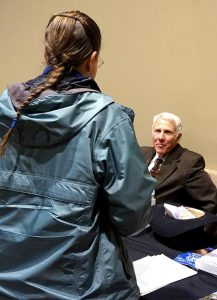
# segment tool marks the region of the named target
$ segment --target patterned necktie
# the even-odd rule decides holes
[[[150,172],[153,178],[154,177],[158,174],[158,173],[163,162],[163,159],[159,158],[158,157],[155,161],[155,163],[153,167],[150,171]]]

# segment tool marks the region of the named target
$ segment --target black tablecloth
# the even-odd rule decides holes
[[[141,297],[142,300],[196,300],[209,294],[213,292],[217,291],[217,277],[208,273],[202,271],[198,271],[198,274],[176,282],[170,284],[162,288]],[[196,249],[191,244],[191,249],[188,249],[187,245],[183,245],[183,240],[180,244],[178,239],[164,239],[154,233],[150,226],[144,231],[136,236],[126,238],[125,241],[128,247],[132,257],[134,261],[143,257],[147,255],[153,255],[164,254],[172,259],[182,252]],[[217,238],[207,238],[206,235],[201,234],[200,237],[201,242],[199,246],[208,247],[216,247],[217,243]]]

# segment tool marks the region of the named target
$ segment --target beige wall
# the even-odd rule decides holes
[[[54,13],[61,12],[65,10],[78,9],[92,16],[100,26],[103,36],[103,43],[101,55],[105,63],[99,71],[96,79],[104,92],[113,96],[116,101],[133,108],[136,114],[135,125],[136,133],[140,144],[151,145],[151,124],[153,115],[162,111],[169,111],[179,115],[182,119],[184,125],[182,145],[204,155],[208,168],[217,170],[217,117],[217,0],[211,0],[103,0],[60,0],[40,0],[36,1],[18,0],[0,0],[0,9],[1,13],[0,22],[0,87],[2,91],[7,84],[14,81],[24,81],[37,75],[43,69],[43,33],[49,17]]]

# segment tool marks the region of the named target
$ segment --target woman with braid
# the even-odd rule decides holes
[[[100,60],[101,33],[95,21],[80,11],[71,11],[53,15],[49,21],[45,33],[45,58],[46,66],[42,74],[36,78],[23,83],[9,85],[0,98],[0,263],[0,299],[36,300],[40,299],[91,300],[134,300],[140,297],[131,260],[121,238],[138,232],[146,226],[150,219],[150,197],[155,185],[155,180],[149,175],[146,163],[135,136],[132,121],[133,111],[118,104],[110,97],[102,93],[94,80]]]

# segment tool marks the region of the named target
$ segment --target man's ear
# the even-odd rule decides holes
[[[180,133],[177,138],[177,143],[179,143],[181,139],[182,135],[182,133]]]

